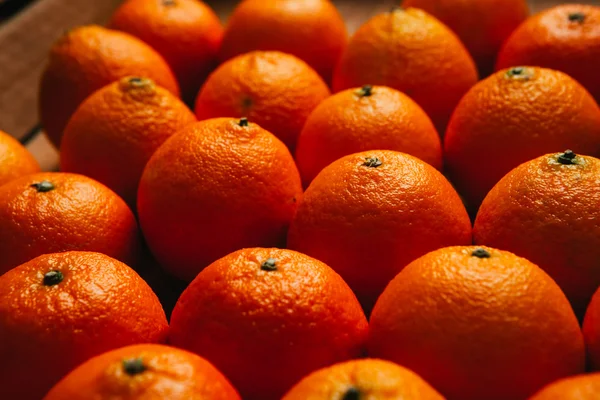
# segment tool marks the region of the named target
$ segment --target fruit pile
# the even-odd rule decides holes
[[[344,21],[330,0],[246,0],[238,4],[225,27],[209,7],[198,0],[126,0],[105,27],[83,25],[64,34],[52,47],[40,85],[40,118],[46,134],[60,151],[60,172],[41,172],[34,158],[8,134],[0,132],[0,400],[200,399],[297,400],[571,400],[600,399],[600,338],[600,158],[600,17],[600,6],[560,5],[530,17],[526,0],[405,0],[403,5],[369,19],[348,39]]]

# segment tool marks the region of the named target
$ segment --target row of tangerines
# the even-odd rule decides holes
[[[600,367],[600,292],[595,296],[586,315],[582,332],[567,300],[556,283],[540,268],[515,254],[486,247],[460,246],[435,250],[409,264],[389,284],[374,307],[369,324],[352,290],[335,271],[320,261],[291,250],[256,248],[237,251],[211,264],[196,277],[177,301],[169,327],[160,303],[148,285],[129,266],[99,253],[75,251],[43,255],[0,276],[0,352],[2,359],[0,394],[4,400],[179,399],[287,399],[318,400],[375,398],[493,400],[517,399],[546,400],[593,400],[600,389],[600,374],[585,375],[586,343],[592,368]],[[365,348],[373,359],[363,359]],[[170,346],[159,345],[167,339]]]

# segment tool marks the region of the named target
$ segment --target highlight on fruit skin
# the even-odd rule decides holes
[[[578,375],[558,380],[546,386],[530,398],[528,400],[597,400],[600,392],[600,373],[589,373],[591,374]]]
[[[136,344],[109,351],[91,358],[79,365],[59,381],[46,395],[43,400],[88,400],[92,398],[103,399],[107,398],[188,400],[192,399],[215,400],[242,400],[228,379],[209,362],[198,355],[170,346],[159,344]]]

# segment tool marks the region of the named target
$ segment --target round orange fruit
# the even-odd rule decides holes
[[[545,155],[520,165],[502,178],[486,197],[477,215],[474,226],[474,243],[504,249],[526,258],[539,266],[555,280],[569,299],[577,315],[582,318],[593,294],[600,285],[600,267],[595,263],[600,257],[600,165],[600,159],[578,155],[570,151]]]
[[[0,187],[0,274],[43,254],[73,250],[97,251],[117,259],[133,267],[137,266],[139,254],[139,233],[135,217],[124,201],[104,185],[82,175],[56,172],[48,172],[23,176]]]
[[[592,297],[587,309],[583,323],[583,331],[587,349],[588,363],[592,370],[600,371],[600,289],[597,289]]]
[[[293,149],[302,128],[311,111],[323,100],[331,94],[328,87],[318,74],[303,61],[291,55],[274,51],[254,51],[234,58],[221,65],[210,76],[202,88],[197,98],[195,111],[199,120],[221,117],[246,117],[282,140],[289,148]]]
[[[455,110],[445,135],[444,154],[448,175],[470,207],[476,210],[485,196],[502,177],[520,164],[548,153],[563,151],[569,148],[578,153],[592,155],[600,153],[600,109],[594,100],[580,84],[565,74],[557,71],[534,67],[515,67],[498,72],[474,86],[463,98]]]
[[[600,373],[593,373],[595,374],[579,375],[561,379],[545,387],[528,400],[596,400],[600,391]]]
[[[239,3],[229,18],[220,52],[221,59],[226,60],[244,53],[257,50],[273,50],[291,54],[303,60],[313,68],[329,83],[334,68],[347,44],[347,33],[344,21],[333,3],[329,0],[246,0]]]
[[[144,400],[240,400],[239,395],[226,378],[214,366],[204,359],[192,353],[172,347],[158,344],[138,344],[124,347],[101,354],[88,360],[73,370],[51,389],[43,400],[81,400],[104,399]]]
[[[471,244],[471,224],[466,211],[458,195],[440,172],[424,162],[407,154],[386,150],[375,150],[348,155],[334,162],[322,170],[308,187],[290,227],[288,238],[289,247],[325,262],[346,280],[368,312],[389,281],[406,265],[423,254],[441,247],[458,244]]]
[[[299,137],[296,152],[296,159],[304,184],[308,185],[321,170],[334,161],[346,155],[368,150],[394,150],[410,154],[428,163],[437,169],[442,169],[442,153],[440,140],[436,130],[426,113],[413,101],[401,92],[387,87],[366,85],[361,88],[348,89],[325,99],[309,116]]]
[[[402,0],[402,6],[419,8],[433,15],[455,32],[464,44],[478,65],[480,75],[487,76],[493,71],[497,55],[503,43],[510,35],[529,15],[529,8],[526,0]]]
[[[162,55],[169,64],[178,80],[185,101],[193,102],[202,84],[209,74],[217,65],[217,53],[221,44],[223,33],[223,28],[218,17],[210,7],[200,0],[127,0],[114,13],[109,24],[111,28],[126,32],[141,39]]]
[[[123,77],[132,75],[148,77],[178,96],[179,86],[170,68],[164,59],[148,45],[129,34],[92,25],[72,29],[54,43],[50,51],[48,61],[40,81],[39,108],[41,123],[48,137],[55,146],[59,146],[64,129],[69,119],[81,102],[95,91]]]
[[[440,133],[444,132],[452,111],[463,95],[478,79],[477,70],[473,60],[464,46],[453,32],[435,18],[421,10],[413,8],[395,8],[391,11],[375,16],[359,28],[352,37],[334,73],[333,80],[333,91],[338,91],[367,84],[388,86],[403,92],[419,104],[428,114]]]
[[[390,360],[413,370],[450,400],[490,400],[525,399],[547,384],[557,379],[584,372],[585,365],[585,348],[578,322],[566,298],[556,283],[536,265],[511,253],[485,247],[458,246],[436,250],[416,260],[401,271],[389,284],[375,306],[370,320],[369,355]]]
[[[169,138],[152,156],[145,169],[140,182],[138,197],[138,212],[142,230],[152,252],[164,268],[179,278],[191,281],[204,267],[233,251],[246,247],[267,246],[283,246],[289,224],[302,196],[300,177],[291,154],[282,142],[270,133],[246,119],[218,118],[195,123]]]
[[[511,66],[524,65],[535,65],[555,69],[564,72],[579,82],[600,102],[600,77],[598,73],[598,66],[600,62],[600,7],[591,5],[577,4],[560,4],[539,13],[529,18],[518,27],[507,40],[499,53],[496,68],[503,69]]]
[[[172,313],[169,342],[173,345],[196,353],[210,361],[229,378],[245,399],[277,400],[295,383],[312,371],[335,363],[358,357],[362,354],[368,326],[365,316],[354,294],[340,276],[322,262],[294,251],[271,248],[249,248],[234,252],[216,261],[198,274],[179,299]]]
[[[0,356],[4,367],[0,376],[0,399],[40,400],[51,387],[73,368],[91,357],[112,349],[136,343],[159,343],[166,339],[168,324],[159,301],[147,284],[128,266],[103,254],[90,252],[63,252],[43,255],[13,269],[0,277]]]
[[[440,394],[421,378],[410,370],[388,361],[376,359],[365,359],[343,362],[316,371],[299,381],[281,400],[328,400],[332,399],[353,400],[365,398],[377,400],[391,399],[414,400],[445,400]]]
[[[21,176],[40,172],[40,167],[37,161],[29,151],[17,140],[5,132],[0,130],[0,186],[8,182]]]
[[[197,120],[184,103],[165,89],[158,86],[150,79],[138,77],[126,77],[97,91],[85,100],[74,113],[65,130],[61,144],[60,163],[62,171],[79,173],[97,180],[112,189],[125,200],[131,207],[135,208],[138,184],[144,168],[151,156],[166,139],[178,131]]]

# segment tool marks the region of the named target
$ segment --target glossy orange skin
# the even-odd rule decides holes
[[[138,214],[144,235],[152,252],[164,268],[177,277],[190,281],[206,266],[233,251],[246,247],[283,245],[289,224],[302,196],[302,188],[299,174],[290,153],[283,143],[251,121],[247,127],[240,126],[238,119],[218,118],[195,123],[171,137],[151,158],[145,169],[140,183],[138,199]]]
[[[206,360],[192,353],[172,347],[158,344],[139,344],[116,349],[92,358],[80,365],[66,376],[45,396],[43,400],[88,400],[107,399],[132,400],[240,400],[239,395],[222,373]],[[125,371],[124,361],[140,359],[146,369],[142,373],[132,376]]]
[[[347,44],[348,39],[345,22],[333,3],[329,0],[246,0],[238,4],[229,18],[220,52],[220,58],[224,61],[241,54],[257,50],[275,50],[294,55],[307,63],[319,73],[328,83],[331,79],[334,68]]]
[[[486,76],[493,72],[497,55],[503,43],[520,24],[529,17],[529,8],[526,0],[402,0],[402,6],[422,9],[437,18],[455,32],[475,60],[481,76]]]
[[[416,158],[403,153],[385,150],[377,150],[348,155],[327,166],[312,182],[306,191],[290,227],[288,238],[289,248],[305,253],[328,264],[346,280],[368,312],[389,281],[410,262],[428,252],[441,247],[458,244],[471,244],[471,224],[466,211],[458,195],[442,174],[429,165]],[[383,164],[377,167],[364,166],[366,158],[377,157]]]
[[[89,358],[115,348],[137,343],[163,342],[166,338],[168,327],[164,312],[157,298],[147,284],[128,266],[103,254],[88,252],[65,252],[40,256],[0,276],[0,355],[4,366],[0,375],[0,399],[40,400],[51,387],[72,369]],[[44,285],[45,274],[51,271],[60,271],[64,277],[63,281],[53,286]]]
[[[526,258],[539,266],[555,280],[569,299],[577,315],[582,318],[592,296],[600,284],[600,267],[597,262],[600,257],[600,171],[600,160],[592,157],[578,156],[574,159],[575,165],[564,165],[559,162],[560,152],[542,156],[519,166],[504,177],[490,192],[482,204],[474,223],[474,242],[507,250]]]
[[[405,152],[423,160],[437,169],[442,169],[442,153],[440,140],[436,130],[426,113],[410,98],[397,90],[382,86],[374,86],[368,96],[361,88],[349,89],[336,94],[323,101],[309,116],[299,137],[296,152],[296,159],[304,183],[306,187],[322,169],[334,161],[346,155],[362,151],[384,149]]]
[[[426,12],[414,8],[398,9],[375,16],[360,27],[352,37],[335,71],[332,84],[334,92],[367,84],[388,86],[404,92],[419,104],[428,113],[441,135],[445,131],[446,125],[454,108],[465,92],[477,82],[478,76],[476,67],[473,60],[464,46],[452,31]]]
[[[73,250],[96,251],[117,259],[133,267],[137,266],[139,254],[139,232],[135,217],[124,201],[104,185],[82,175],[53,172],[28,175],[14,180],[0,187],[0,274],[43,254]],[[46,192],[39,192],[32,185],[48,180],[56,189]]]
[[[364,396],[374,400],[390,400],[394,399],[411,400],[445,400],[442,396],[426,382],[413,372],[403,367],[388,361],[376,359],[364,359],[348,361],[315,371],[300,381],[284,396],[281,400],[320,400],[343,399],[349,389],[355,389]]]
[[[598,65],[600,61],[600,7],[596,6],[579,4],[562,4],[541,12],[531,17],[519,26],[507,40],[499,53],[496,66],[497,70],[516,65],[536,65],[559,70],[568,74],[579,82],[600,102],[600,77],[598,73]],[[570,21],[569,14],[581,13],[585,16],[583,21]]]
[[[534,395],[528,400],[596,400],[600,391],[600,373],[593,373],[595,374],[580,375],[562,379],[555,382],[547,386]]]
[[[217,56],[223,35],[223,28],[218,17],[210,7],[200,0],[127,0],[114,13],[109,24],[111,28],[120,30],[131,34],[141,39],[162,55],[169,64],[177,78],[183,94],[183,98],[192,103],[200,87],[209,74],[217,65]]]
[[[450,400],[490,400],[525,399],[545,385],[560,378],[584,372],[585,365],[585,348],[578,322],[566,298],[554,281],[536,265],[509,252],[484,247],[491,257],[482,259],[471,254],[477,246],[458,246],[436,250],[414,261],[395,277],[378,300],[371,316],[368,349],[370,355],[390,360],[413,370]]]
[[[367,333],[367,320],[355,296],[343,279],[324,263],[294,251],[271,248],[250,248],[234,252],[216,261],[201,272],[182,294],[172,313],[169,341],[172,345],[192,351],[206,358],[227,376],[245,399],[277,400],[296,382],[315,369],[361,356]],[[271,258],[274,263],[274,270],[264,270],[263,263]],[[264,378],[268,370],[268,379]]]
[[[522,163],[545,154],[570,149],[577,153],[591,155],[600,154],[600,108],[580,84],[561,72],[535,67],[524,67],[521,76],[510,76],[512,69],[498,72],[474,86],[459,103],[450,121],[444,142],[444,156],[448,175],[471,208],[476,210],[486,195],[503,176]]]
[[[73,115],[67,126],[61,143],[60,164],[62,171],[79,173],[95,179],[109,187],[122,197],[131,207],[135,208],[138,184],[144,168],[151,156],[165,140],[180,130],[196,121],[195,116],[184,103],[165,89],[158,86],[152,81],[146,78],[126,77],[97,91],[84,101]]]
[[[583,323],[583,331],[587,349],[588,360],[592,370],[599,371],[600,369],[600,290],[596,290],[588,306]]]
[[[0,130],[0,186],[12,180],[25,175],[40,172],[40,167],[37,161],[29,151],[17,140],[5,132]]]
[[[89,25],[72,29],[55,42],[50,51],[48,61],[40,81],[39,110],[42,125],[48,137],[55,146],[59,147],[64,128],[80,103],[97,90],[123,77],[134,75],[148,77],[178,96],[180,92],[178,84],[168,64],[156,51],[140,40],[128,34],[94,25]]]
[[[203,120],[218,117],[246,117],[282,140],[290,149],[294,148],[299,134],[310,113],[319,103],[330,95],[329,88],[316,72],[303,61],[291,55],[273,51],[255,51],[235,57],[218,67],[205,83],[197,98],[195,112],[199,120]]]

